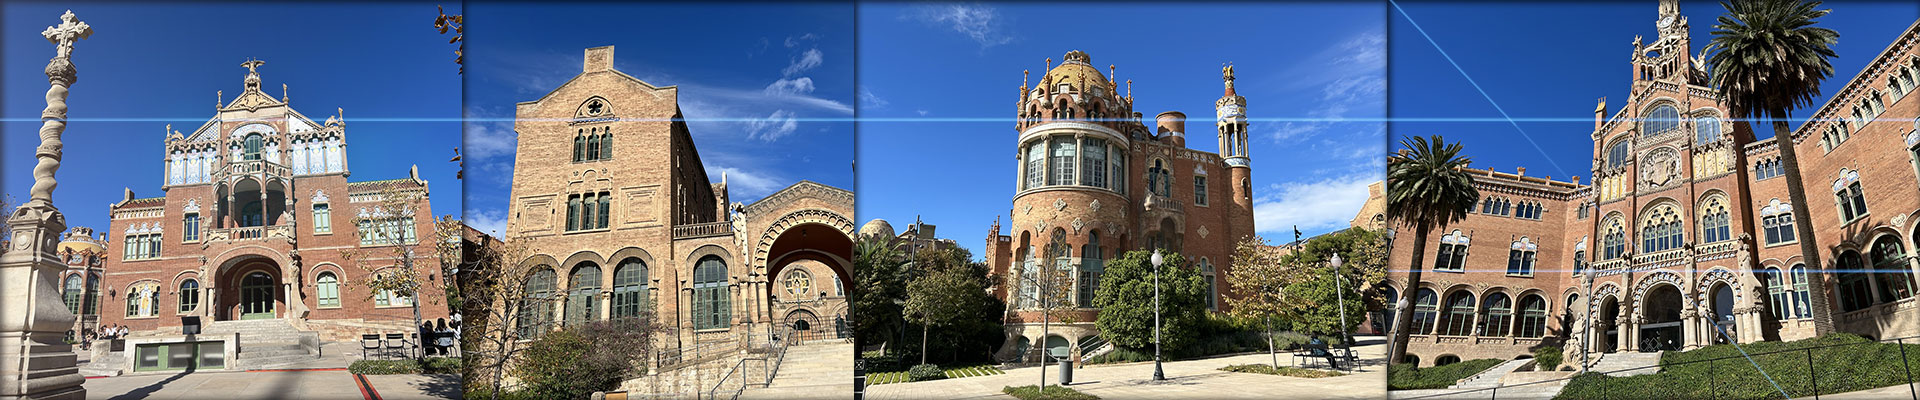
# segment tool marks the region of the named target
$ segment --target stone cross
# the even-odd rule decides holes
[[[77,40],[88,38],[92,32],[90,26],[83,22],[77,20],[76,16],[68,9],[61,17],[62,23],[49,27],[42,32],[43,36],[56,45],[56,58],[63,59],[69,58],[74,44]]]
[[[67,87],[77,81],[77,73],[70,60],[72,49],[76,41],[89,37],[92,33],[91,27],[80,20],[70,10],[61,15],[62,23],[43,30],[42,35],[56,46],[56,56],[51,59],[45,70],[52,86],[45,96],[48,104],[42,115],[43,125],[40,131],[41,143],[37,150],[38,163],[34,169],[34,183],[31,188],[29,204],[38,204],[51,207],[51,194],[56,185],[54,174],[60,163],[62,145],[60,137],[65,128]]]

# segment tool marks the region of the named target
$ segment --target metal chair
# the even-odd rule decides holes
[[[382,346],[381,340],[379,334],[363,334],[360,341],[363,352],[362,359],[366,359],[367,351],[372,350],[378,353]]]
[[[401,333],[387,333],[383,341],[384,349],[388,352],[399,351],[403,354],[407,352],[408,344],[405,334]]]

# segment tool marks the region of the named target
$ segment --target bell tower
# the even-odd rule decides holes
[[[1248,139],[1246,111],[1246,99],[1236,93],[1233,66],[1230,64],[1222,68],[1224,87],[1223,97],[1216,101],[1217,131],[1219,143],[1219,153],[1229,170],[1229,181],[1223,183],[1228,185],[1234,203],[1238,208],[1232,215],[1247,220],[1245,224],[1236,226],[1251,226],[1253,203]],[[1235,237],[1242,233],[1234,233]]]

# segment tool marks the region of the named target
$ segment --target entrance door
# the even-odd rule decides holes
[[[243,278],[241,290],[241,319],[270,319],[274,317],[274,286],[273,279],[267,273],[257,271],[248,274]]]

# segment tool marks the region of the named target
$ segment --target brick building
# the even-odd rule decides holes
[[[1057,67],[1050,64],[1035,88],[1023,82],[1017,103],[1017,173],[1008,235],[1001,235],[998,220],[991,229],[983,255],[994,273],[1010,277],[994,293],[1010,305],[1006,323],[1010,338],[999,352],[1002,359],[1021,355],[1028,360],[1038,360],[1042,328],[1037,279],[1041,258],[1048,254],[1065,259],[1060,268],[1072,268],[1076,324],[1051,323],[1046,347],[1060,347],[1096,336],[1094,298],[1104,261],[1130,250],[1162,248],[1179,253],[1209,281],[1209,308],[1224,308],[1225,281],[1234,244],[1240,238],[1255,234],[1244,98],[1236,94],[1231,66],[1223,69],[1224,95],[1215,102],[1218,154],[1186,148],[1186,115],[1175,110],[1157,114],[1152,128],[1142,122],[1143,114],[1134,110],[1129,81],[1125,96],[1116,82],[1092,64],[1088,54],[1072,50]],[[1064,238],[1065,246],[1049,246],[1055,237]]]
[[[1390,274],[1391,300],[1412,291],[1413,331],[1407,354],[1425,365],[1469,359],[1525,357],[1538,346],[1565,344],[1570,368],[1579,363],[1579,345],[1597,353],[1688,349],[1719,343],[1802,339],[1817,336],[1815,313],[1831,314],[1831,329],[1880,339],[1920,335],[1920,306],[1916,306],[1914,276],[1920,265],[1911,252],[1920,219],[1920,133],[1915,133],[1920,97],[1910,96],[1920,75],[1920,25],[1910,27],[1849,80],[1840,83],[1830,102],[1801,113],[1808,120],[1791,133],[1811,206],[1790,204],[1775,138],[1756,139],[1754,129],[1772,129],[1734,120],[1717,90],[1706,85],[1707,72],[1688,40],[1689,24],[1674,1],[1659,2],[1658,36],[1649,43],[1635,39],[1630,97],[1610,113],[1604,98],[1594,112],[1591,183],[1487,170],[1471,170],[1483,200],[1466,219],[1430,232],[1424,265],[1409,265],[1412,246],[1402,242],[1391,248],[1390,271],[1427,268],[1420,288],[1406,288],[1405,274]],[[1821,250],[1820,265],[1806,267],[1794,236],[1793,218],[1809,218]],[[1815,299],[1811,277],[1824,277],[1827,299]]]
[[[62,300],[76,318],[67,338],[79,341],[83,332],[99,327],[99,306],[103,292],[101,285],[105,262],[108,257],[106,245],[108,241],[104,234],[96,235],[91,228],[76,227],[69,230],[58,245],[56,250],[68,269],[60,276]]]
[[[404,179],[351,182],[344,120],[336,115],[318,123],[290,107],[285,96],[276,99],[263,92],[257,68],[265,62],[248,61],[243,91],[202,125],[185,135],[168,127],[161,153],[164,171],[160,197],[136,198],[131,190],[110,208],[110,228],[105,233],[120,257],[105,257],[104,296],[98,323],[125,325],[138,334],[177,334],[186,315],[212,322],[209,331],[218,331],[227,320],[283,320],[282,329],[316,331],[320,337],[343,340],[374,331],[404,331],[412,324],[414,299],[371,291],[364,283],[373,273],[387,273],[398,264],[392,246],[413,246],[420,276],[439,281],[430,238],[434,237],[427,183],[414,171]],[[405,195],[414,201],[405,213],[378,205],[389,195]],[[449,314],[442,301],[430,301],[419,310],[429,320]],[[438,299],[444,296],[438,285],[424,285],[419,297]],[[358,250],[371,255],[357,258],[347,255]]]
[[[657,87],[614,69],[613,46],[586,48],[582,72],[536,100],[517,104],[515,130],[519,134],[504,241],[522,240],[528,247],[525,313],[516,327],[524,338],[571,323],[639,316],[650,310],[659,325],[668,328],[658,346],[661,354],[674,354],[694,348],[736,347],[789,327],[810,338],[846,338],[846,283],[852,266],[853,192],[804,180],[749,204],[730,203],[726,181],[711,182],[679,107],[677,86]],[[657,386],[646,390],[667,393]]]

